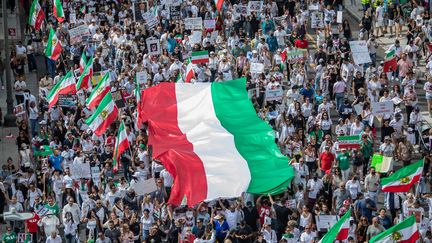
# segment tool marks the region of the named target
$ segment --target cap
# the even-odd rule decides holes
[[[386,136],[385,135],[384,140],[391,140],[390,136]]]

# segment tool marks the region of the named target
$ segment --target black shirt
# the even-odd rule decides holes
[[[244,216],[244,220],[245,220],[247,225],[248,225],[253,229],[251,230],[256,231],[258,230],[257,225],[257,220],[259,219],[259,215],[257,209],[254,207],[253,206],[250,210],[248,207],[243,207],[242,209]]]

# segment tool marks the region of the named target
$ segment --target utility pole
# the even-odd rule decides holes
[[[6,3],[7,2],[3,1],[2,6],[3,17],[4,37],[5,64],[6,82],[6,91],[7,97],[6,101],[7,105],[7,113],[4,117],[4,125],[8,127],[15,126],[16,126],[16,117],[14,114],[13,100],[12,93],[12,87],[10,60],[10,51],[9,40],[8,25],[7,8]]]

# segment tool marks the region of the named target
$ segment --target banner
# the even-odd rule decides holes
[[[70,13],[69,16],[69,21],[70,23],[74,23],[75,25],[76,21],[76,13]]]
[[[264,64],[260,63],[251,62],[250,65],[250,72],[253,73],[263,73],[264,71]]]
[[[383,115],[393,115],[394,111],[394,102],[391,100],[387,101],[379,102],[372,102],[371,105],[372,113],[374,116]]]
[[[199,18],[186,18],[184,21],[186,31],[187,30],[201,30],[203,26],[203,22],[202,18],[198,17]]]
[[[194,31],[193,30],[192,35],[189,36],[190,45],[193,47],[196,44],[201,44],[202,36],[202,31]]]
[[[148,54],[151,55],[157,55],[161,54],[161,49],[159,39],[149,38],[147,39],[146,39]]]
[[[146,20],[145,18],[146,27],[149,31],[150,30],[156,26],[159,22],[157,18],[151,13],[148,13],[147,16]]]
[[[248,13],[248,6],[244,5],[237,5],[239,4],[235,5],[234,4],[233,13],[235,17],[240,17],[241,15],[246,16]]]
[[[215,29],[216,23],[215,19],[208,19],[204,20],[204,29]]]
[[[68,30],[70,38],[70,44],[74,44],[86,41],[91,38],[91,34],[90,33],[87,25],[84,24],[79,26]]]
[[[170,6],[170,19],[173,20],[180,20],[181,18],[181,6]]]
[[[75,95],[64,95],[60,94],[58,100],[57,105],[61,107],[76,107],[77,103],[77,96]]]
[[[307,59],[307,50],[303,49],[295,49],[287,51],[287,54],[286,54],[288,62],[291,64],[303,61]]]
[[[362,40],[360,41],[350,41],[349,43],[351,51],[354,61],[355,64],[358,65],[368,63],[372,62],[371,61],[371,60],[367,46],[366,41]]]
[[[77,179],[84,178],[89,179],[93,176],[91,176],[90,163],[77,163],[79,164],[74,164],[70,165],[70,171],[73,179]]]
[[[266,102],[267,101],[281,100],[283,97],[283,91],[282,87],[278,87],[280,88],[272,89],[266,89],[265,98]]]
[[[284,27],[288,26],[287,25],[286,17],[288,16],[282,15],[284,16],[277,17],[273,17],[273,19],[274,23],[278,26]]]
[[[260,12],[262,11],[263,3],[262,1],[249,1],[248,3],[247,14],[249,15],[253,12]]]
[[[340,136],[338,137],[338,141],[339,149],[345,148],[348,149],[356,148],[356,149],[360,148],[360,141],[361,143],[360,135],[354,135],[352,136]]]
[[[338,216],[336,215],[318,215],[320,216],[315,216],[316,222],[316,227],[318,230],[319,231],[325,231],[331,228],[338,220]]]
[[[131,187],[133,190],[134,188],[135,193],[140,196],[151,193],[157,190],[157,188],[154,177],[150,179],[143,181],[137,181],[135,185],[134,183]]]
[[[320,28],[324,28],[324,16],[323,12],[314,11],[310,13],[311,24],[311,28],[314,29]]]

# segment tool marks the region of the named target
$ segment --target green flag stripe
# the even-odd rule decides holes
[[[388,177],[384,178],[381,179],[381,183],[382,185],[386,185],[395,181],[401,180],[409,175],[414,174],[417,170],[419,167],[423,167],[423,160],[419,160],[419,161],[415,163],[408,166],[402,168],[398,170],[393,174]]]
[[[371,239],[370,240],[369,242],[372,243],[380,240],[387,237],[390,234],[394,232],[399,231],[403,229],[407,228],[415,224],[416,223],[414,214],[400,223],[379,234]]]
[[[110,92],[108,92],[101,101],[101,102],[98,106],[95,112],[92,116],[89,117],[86,121],[87,124],[91,124],[99,115],[112,100],[112,97]]]

